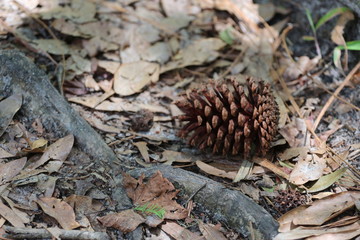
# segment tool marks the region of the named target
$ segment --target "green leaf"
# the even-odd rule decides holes
[[[354,41],[346,42],[346,46],[348,50],[353,50],[360,51],[360,40],[358,40]],[[345,48],[345,46],[341,45],[337,47],[335,47],[341,50],[344,50]]]
[[[317,29],[325,23],[333,18],[338,15],[347,11],[352,11],[349,8],[345,7],[338,7],[340,8],[336,8],[329,11],[323,16],[320,18],[315,27],[315,29]]]
[[[313,41],[316,39],[312,36],[304,36],[301,38],[305,41]]]
[[[345,168],[341,168],[343,169],[338,169],[338,170],[330,174],[323,176],[316,181],[314,185],[310,188],[308,190],[309,193],[313,192],[317,192],[325,189],[332,185],[335,182],[339,179],[341,178],[341,177],[347,169]]]
[[[227,28],[225,29],[219,33],[219,35],[220,39],[221,39],[226,43],[230,45],[232,45],[234,41],[234,38],[230,31],[231,31],[231,28]]]
[[[316,31],[313,21],[311,14],[309,9],[306,9],[305,12],[307,17],[310,24],[310,26],[314,34],[316,33]]]

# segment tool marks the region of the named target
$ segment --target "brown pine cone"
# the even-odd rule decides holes
[[[179,101],[175,103],[185,114],[178,117],[181,121],[189,121],[179,132],[180,137],[185,138],[188,136],[188,142],[191,146],[195,146],[202,150],[207,147],[211,148],[214,154],[218,153],[236,155],[242,152],[247,159],[254,150],[256,155],[264,155],[268,150],[271,142],[276,133],[279,113],[277,104],[271,91],[269,84],[265,84],[263,81],[252,77],[248,77],[245,85],[240,85],[236,80],[232,79],[230,86],[223,82],[216,82],[211,80],[209,84],[199,89],[194,89],[189,92]]]

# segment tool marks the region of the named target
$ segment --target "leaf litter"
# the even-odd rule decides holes
[[[357,76],[356,67],[341,84],[341,78],[325,87],[322,79],[334,70],[324,66],[320,57],[301,56],[293,57],[285,41],[290,28],[283,29],[288,19],[273,25],[268,25],[277,14],[288,15],[289,10],[272,5],[255,4],[250,1],[162,1],[157,4],[151,4],[141,1],[123,3],[88,1],[67,1],[63,3],[32,0],[0,4],[1,9],[6,9],[5,25],[0,22],[0,35],[8,34],[3,29],[12,29],[18,39],[31,51],[49,58],[66,69],[63,87],[66,97],[87,121],[102,133],[105,139],[114,149],[121,161],[133,166],[137,163],[147,166],[158,163],[182,167],[186,166],[197,167],[197,171],[239,189],[257,201],[274,202],[281,191],[288,193],[296,190],[301,197],[310,194],[315,202],[308,201],[309,206],[302,205],[285,213],[284,218],[288,218],[295,227],[280,233],[278,238],[329,237],[338,236],[349,238],[357,236],[358,219],[345,216],[331,223],[320,221],[317,228],[305,226],[307,220],[293,219],[291,214],[317,219],[324,216],[336,216],[343,212],[332,208],[332,204],[354,209],[354,205],[341,205],[359,198],[351,189],[358,189],[358,171],[349,164],[359,159],[358,145],[340,144],[343,148],[336,148],[330,143],[333,136],[346,127],[345,123],[324,115],[335,98],[349,109],[344,113],[351,113],[356,106],[338,96],[340,90]],[[40,128],[38,133],[27,131],[21,123],[17,123],[12,119],[21,106],[21,96],[14,95],[2,100],[0,134],[3,140],[0,146],[0,192],[5,203],[0,205],[3,219],[14,226],[24,226],[28,224],[20,211],[25,210],[37,211],[41,208],[45,214],[38,226],[48,222],[63,228],[104,229],[97,221],[97,217],[104,226],[117,228],[124,232],[132,231],[141,223],[156,226],[148,217],[132,209],[107,215],[103,217],[76,208],[82,204],[92,209],[94,198],[87,196],[63,196],[58,191],[66,192],[73,188],[71,181],[62,181],[61,172],[65,169],[74,169],[80,173],[85,172],[67,161],[75,139],[70,135],[60,139],[49,139]],[[181,90],[197,87],[209,77],[216,79],[231,74],[259,76],[275,87],[281,113],[279,135],[271,158],[278,160],[270,165],[265,159],[257,161],[251,166],[240,164],[239,159],[209,156],[184,146],[175,135],[180,124],[172,118],[180,113],[172,102],[176,100]],[[128,185],[127,191],[136,206],[147,204],[164,208],[166,223],[158,227],[175,239],[199,238],[201,233],[205,239],[221,239],[216,229],[206,223],[198,222],[199,231],[194,233],[169,219],[187,219],[189,212],[175,201],[178,191],[158,173],[147,181],[142,176],[137,180],[128,176],[124,178]],[[343,29],[352,18],[350,10],[340,13],[330,39],[339,45],[344,45]],[[104,199],[109,197],[96,187],[101,178],[92,176],[92,183],[86,176],[84,182],[77,181],[87,187],[82,192]],[[316,94],[325,89],[332,95],[326,106],[322,110],[321,99],[303,94],[311,88]],[[49,23],[54,34],[47,29],[29,25],[24,16],[25,8],[30,17]],[[153,116],[140,127],[133,124],[139,120],[138,114],[149,110]],[[55,222],[45,217],[59,214],[47,206],[66,210]],[[20,31],[24,27],[34,32],[31,36]],[[341,54],[334,67],[341,69]],[[328,208],[315,208],[325,202]],[[20,200],[14,205],[10,204],[15,198]],[[243,181],[254,181],[250,186]],[[263,184],[273,178],[272,184]],[[235,179],[241,183],[229,183]],[[10,185],[16,189],[9,192]],[[52,69],[49,63],[44,68]],[[335,106],[338,112],[343,107]],[[235,22],[233,16],[242,21]],[[314,200],[328,195],[325,199]],[[41,203],[40,198],[49,203]],[[63,200],[60,196],[71,198]],[[330,233],[323,230],[330,228]]]

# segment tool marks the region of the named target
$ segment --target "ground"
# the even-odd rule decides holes
[[[187,239],[191,238],[214,239],[289,239],[337,237],[352,239],[359,235],[359,217],[360,117],[359,38],[357,8],[345,1],[255,1],[199,1],[191,0],[115,1],[20,0],[0,2],[0,137],[0,234],[9,239],[17,237],[31,239],[38,233],[42,238],[81,239],[81,234],[89,234],[82,239]],[[183,113],[176,102],[191,95],[191,89],[198,89],[201,100],[208,94],[200,89],[212,82],[231,78],[245,86],[249,76],[269,84],[279,110],[276,133],[265,156],[256,152],[266,152],[253,133],[252,153],[244,158],[244,141],[239,154],[212,154],[210,149],[199,150],[179,135],[185,124],[178,117]],[[249,94],[245,89],[246,98],[256,107]],[[203,116],[193,108],[196,117]],[[217,110],[210,104],[214,115]],[[244,130],[240,123],[236,129]]]

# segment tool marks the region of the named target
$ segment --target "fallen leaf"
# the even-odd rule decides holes
[[[44,198],[40,198],[36,201],[45,213],[52,217],[56,219],[58,223],[62,226],[62,228],[66,230],[70,230],[79,227],[80,225],[75,219],[75,214],[73,208],[67,203],[58,199],[51,197],[42,197]]]
[[[298,225],[314,225],[318,226],[331,219],[337,216],[351,207],[355,206],[355,200],[360,199],[360,193],[353,191],[349,191],[331,195],[322,199],[315,201],[309,206],[301,206],[292,210],[285,214],[279,219],[280,227],[279,231],[284,232],[291,230],[285,226],[292,223]]]
[[[114,91],[109,91],[111,92],[106,92],[100,95],[91,95],[83,96],[77,97],[79,96],[69,98],[68,101],[77,103],[91,108],[95,108],[97,106],[102,102],[113,95],[114,95]]]
[[[337,21],[337,22],[334,28],[331,32],[331,40],[338,45],[345,45],[345,40],[343,36],[345,26],[349,21],[354,20],[354,14],[350,11],[347,11],[343,12]]]
[[[137,61],[139,62],[134,62],[121,65],[115,73],[114,76],[114,91],[118,94],[122,96],[128,96],[140,92],[146,86],[159,80],[160,68],[158,64],[144,61]]]
[[[18,216],[8,207],[0,200],[0,216],[1,216],[13,225],[14,227],[25,228],[24,221],[23,223],[22,219]]]
[[[30,141],[29,146],[30,144],[30,150],[33,151],[37,149],[38,149],[42,150],[40,149],[45,148],[48,142],[47,140],[43,138],[40,138],[34,141]]]
[[[162,157],[161,162],[165,162],[163,163],[167,165],[172,165],[173,162],[177,162],[186,163],[191,162],[191,160],[192,156],[184,153],[182,152],[173,151],[169,150],[166,150],[162,153]]]
[[[184,240],[197,239],[201,240],[205,239],[174,222],[169,222],[170,221],[167,222],[161,226],[161,229],[168,234],[173,238],[177,240]]]
[[[321,191],[329,187],[338,180],[340,179],[347,169],[345,168],[341,168],[343,169],[339,169],[336,171],[327,175],[323,176],[317,180],[313,186],[311,188],[307,189],[307,193],[308,191],[309,193]]]
[[[20,108],[22,104],[22,96],[18,94],[16,95],[12,95],[9,97],[5,99],[0,102],[0,136],[2,136],[8,126],[13,118],[15,114]]]
[[[145,220],[142,216],[137,213],[132,209],[130,209],[117,213],[109,214],[105,216],[97,218],[105,227],[112,227],[117,229],[125,233],[130,232],[136,229],[140,224],[145,222]]]
[[[207,240],[226,240],[225,236],[218,230],[214,228],[214,227],[209,224],[206,224],[201,221],[198,221],[199,228],[201,232],[205,238]]]
[[[25,165],[27,160],[26,156],[22,158],[10,161],[7,163],[0,164],[0,185],[2,185],[10,181],[17,175],[18,175]]]
[[[323,174],[323,172],[326,167],[326,159],[322,157],[320,157],[316,154],[310,154],[305,158],[299,159],[290,175],[289,181],[294,184],[297,185],[301,185],[309,181],[311,181],[319,179]]]
[[[126,190],[127,194],[136,206],[141,206],[145,204],[154,205],[164,208],[166,212],[164,217],[167,219],[183,219],[187,217],[188,211],[180,205],[174,200],[179,191],[174,189],[175,188],[171,182],[162,176],[161,172],[157,171],[145,184],[144,181],[145,175],[140,176],[138,180],[134,179],[129,174],[124,174],[123,185]]]
[[[41,157],[40,159],[33,163],[29,165],[26,169],[27,171],[32,170],[33,170],[46,163],[47,161],[52,160],[58,161],[58,169],[61,165],[63,161],[64,162],[71,150],[74,142],[74,137],[73,135],[69,135],[65,137],[58,140],[54,143],[48,147],[48,148]]]
[[[195,162],[198,167],[203,171],[211,175],[212,175],[220,177],[228,178],[229,179],[234,180],[237,174],[236,172],[227,172],[225,171],[214,167],[199,160],[198,160]]]
[[[96,13],[96,8],[95,3],[87,1],[79,0],[74,0],[70,2],[71,6],[66,5],[49,10],[41,13],[41,17],[46,20],[53,19],[51,18],[60,19],[65,19],[70,20],[76,23],[81,23],[90,22],[95,20],[94,17]]]
[[[134,144],[139,150],[141,154],[145,161],[145,162],[150,163],[150,159],[148,151],[150,149],[147,147],[147,143],[143,141],[139,141],[141,142],[135,142]]]
[[[65,55],[70,53],[70,47],[64,42],[60,40],[56,39],[34,39],[36,40],[31,40],[31,46],[32,44],[35,48],[40,49],[51,54],[58,55]]]
[[[194,42],[186,48],[180,50],[178,54],[173,57],[174,60],[168,63],[161,67],[160,74],[171,70],[194,65],[201,65],[215,60],[220,54],[216,51],[222,48],[227,44],[220,39],[216,38],[209,38],[205,39],[201,39]]]

